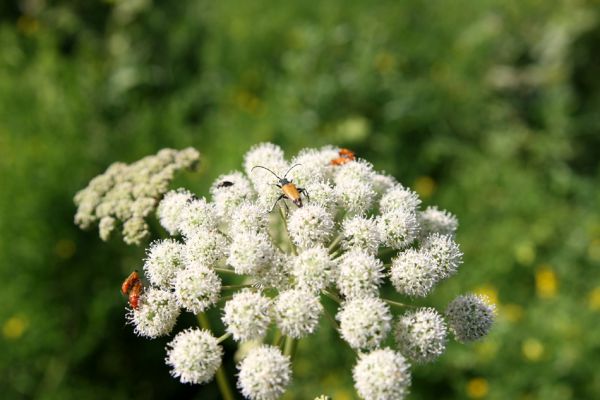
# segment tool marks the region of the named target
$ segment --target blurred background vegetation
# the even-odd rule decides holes
[[[0,391],[4,399],[110,399],[218,398],[215,386],[185,386],[170,378],[163,360],[166,340],[138,339],[124,323],[124,300],[117,291],[122,278],[140,265],[144,249],[125,246],[119,237],[102,244],[95,230],[83,233],[73,225],[73,194],[115,160],[130,162],[165,147],[197,147],[204,155],[201,171],[184,175],[176,182],[203,194],[216,175],[240,167],[243,154],[254,142],[275,141],[291,155],[303,147],[333,144],[349,147],[419,192],[426,204],[436,204],[457,214],[461,224],[458,236],[466,261],[458,276],[440,286],[428,303],[441,308],[457,294],[473,290],[490,295],[499,307],[499,320],[487,340],[471,345],[452,344],[437,364],[415,367],[411,399],[600,399],[600,88],[600,7],[594,0],[361,1],[185,1],[147,0],[78,1],[12,0],[0,2],[0,314]],[[293,384],[286,398],[309,399],[324,392],[336,399],[354,399],[350,373],[354,356],[324,322],[322,332],[300,343]]]

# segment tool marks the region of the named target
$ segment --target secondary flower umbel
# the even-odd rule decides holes
[[[390,176],[377,171],[371,163],[354,155],[343,162],[331,162],[350,151],[331,146],[303,150],[288,160],[280,146],[266,142],[252,147],[245,156],[241,171],[231,171],[219,176],[211,186],[208,199],[183,188],[166,191],[175,170],[190,167],[199,159],[196,150],[166,150],[131,165],[117,164],[95,179],[75,199],[79,207],[75,220],[83,228],[97,222],[103,239],[120,223],[127,243],[141,243],[149,233],[145,218],[156,208],[157,218],[169,237],[150,243],[143,267],[147,283],[136,308],[126,314],[136,333],[149,339],[172,334],[181,311],[197,315],[204,329],[188,329],[177,333],[167,347],[166,363],[172,368],[171,374],[184,383],[204,384],[216,376],[221,388],[229,387],[223,373],[217,373],[224,353],[219,343],[230,338],[240,343],[237,385],[242,395],[251,400],[279,399],[291,382],[295,343],[328,324],[338,331],[341,340],[358,352],[357,361],[352,371],[358,395],[365,400],[402,399],[407,395],[411,379],[409,360],[419,363],[435,361],[445,350],[449,330],[460,343],[480,339],[488,333],[494,320],[494,308],[478,295],[463,295],[455,299],[443,315],[431,307],[415,308],[405,304],[415,298],[426,298],[440,282],[453,276],[462,264],[462,253],[454,238],[458,223],[455,215],[431,205],[423,210],[419,196]],[[209,317],[222,320],[224,331],[217,335],[207,329]],[[398,298],[381,298],[381,288],[394,288]],[[288,171],[289,191],[283,190],[280,178]],[[389,336],[395,336],[396,348],[383,347]]]

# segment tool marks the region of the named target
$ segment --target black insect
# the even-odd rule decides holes
[[[234,185],[234,183],[230,181],[222,181],[215,187],[219,188],[230,187]]]

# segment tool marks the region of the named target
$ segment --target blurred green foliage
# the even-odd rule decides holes
[[[120,281],[131,269],[140,267],[143,249],[124,246],[119,238],[103,244],[94,231],[80,232],[73,224],[73,194],[113,161],[132,161],[165,147],[195,146],[205,155],[200,173],[185,175],[177,182],[203,194],[215,176],[240,166],[243,153],[257,141],[274,141],[291,154],[303,147],[332,143],[348,147],[417,190],[428,204],[437,204],[457,214],[461,223],[458,238],[466,257],[460,275],[442,285],[428,303],[441,308],[457,294],[474,290],[492,295],[499,307],[499,319],[491,335],[483,342],[466,346],[454,343],[436,365],[415,366],[411,399],[591,399],[600,397],[600,208],[600,9],[594,0],[381,1],[302,1],[286,2],[123,0],[101,1],[25,0],[0,3],[0,373],[2,399],[85,399],[218,398],[215,385],[187,387],[170,378],[163,360],[166,340],[136,339],[123,317],[124,299],[117,293]],[[335,399],[354,399],[350,373],[355,357],[326,324],[319,334],[300,342],[294,382],[286,398],[310,399],[324,391]],[[182,317],[181,326],[195,323]]]

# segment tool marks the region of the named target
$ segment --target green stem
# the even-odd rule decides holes
[[[284,355],[285,355],[289,356],[292,361],[293,359],[295,354],[297,342],[296,340],[288,336],[286,336],[285,341],[284,351]]]
[[[279,346],[280,342],[283,337],[280,330],[278,329],[277,328],[274,335],[272,344],[275,346]]]
[[[328,251],[331,253],[335,250],[340,243],[343,238],[343,236],[342,234],[338,234],[338,235],[331,243],[328,248]]]
[[[391,305],[393,305],[399,307],[414,307],[414,306],[398,302],[387,299],[382,299],[386,302]]]
[[[230,333],[226,333],[217,339],[217,343],[219,344],[226,340],[233,335]]]
[[[236,274],[234,270],[226,268],[222,268],[214,267],[216,268],[212,268],[217,272],[219,272],[231,274]]]
[[[280,216],[281,216],[285,230],[288,236],[289,241],[290,241],[292,253],[297,256],[297,249],[289,233],[286,216],[284,212],[282,207],[279,207]]]
[[[330,321],[336,330],[337,331],[339,331],[339,326],[335,320],[335,318],[326,310],[324,310],[324,313],[329,321]]]
[[[221,395],[224,400],[235,400],[235,399],[224,370],[223,364],[221,364],[216,373],[215,376]],[[197,317],[200,326],[204,329],[211,330],[210,323],[205,313],[200,313]]]
[[[332,293],[326,290],[323,291],[323,292],[326,296],[330,298],[339,304],[343,303],[342,302],[342,301],[339,297]]]
[[[253,286],[250,284],[241,284],[237,285],[225,285],[220,288],[224,289],[236,289],[249,287]]]

